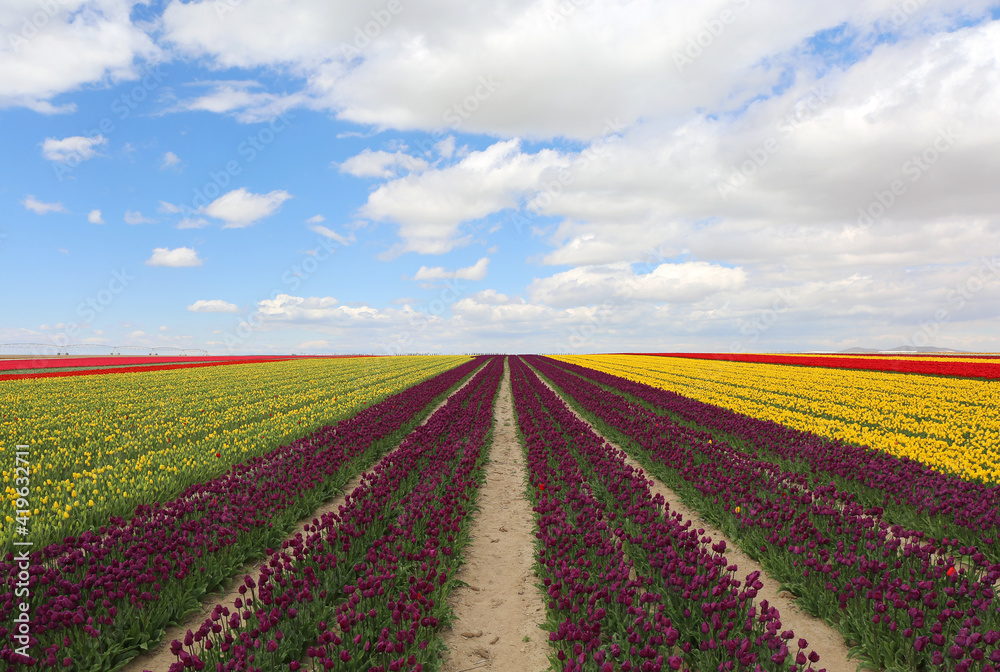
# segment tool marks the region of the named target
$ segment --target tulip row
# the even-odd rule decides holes
[[[833,441],[770,421],[760,420],[668,391],[569,363],[552,361],[554,365],[589,380],[607,390],[616,392],[652,411],[705,431],[752,456],[768,460],[790,471],[812,475],[816,481],[832,482],[841,490],[848,492],[863,506],[882,508],[881,517],[886,521],[924,532],[935,537],[953,537],[968,545],[978,545],[991,561],[1000,561],[1000,485],[984,485],[941,473],[919,462],[839,441]]]
[[[539,528],[538,563],[548,595],[550,640],[557,648],[556,659],[564,670],[611,670],[712,669],[801,670],[819,656],[804,650],[808,643],[800,638],[796,655],[791,653],[786,642],[795,636],[791,631],[780,632],[779,612],[764,601],[759,612],[753,601],[761,585],[758,572],[747,575],[744,589],[735,577],[738,569],[724,558],[725,542],[708,547],[711,539],[676,515],[665,515],[663,497],[652,495],[644,475],[625,463],[624,455],[605,443],[519,360],[512,361],[512,387],[519,426],[526,445],[529,476]]]
[[[15,537],[15,515],[30,517],[31,542],[40,547],[103,525],[113,516],[129,517],[138,505],[170,500],[189,486],[219,477],[232,465],[262,455],[341,420],[452,367],[470,360],[466,357],[429,357],[311,358],[152,372],[147,369],[97,376],[0,381],[0,445],[26,444],[31,446],[30,507],[17,504],[24,482],[15,471],[13,459],[0,463],[0,485],[7,508],[0,514],[0,549],[6,550]]]
[[[224,476],[191,486],[173,501],[139,506],[130,520],[113,517],[107,525],[32,553],[29,588],[33,598],[31,651],[44,668],[75,665],[77,669],[112,669],[158,640],[164,627],[198,608],[198,599],[230,579],[246,562],[283,538],[288,528],[342,488],[351,477],[369,465],[410,431],[437,401],[484,363],[481,357],[414,386],[337,424],[230,468]],[[13,634],[4,626],[13,621],[16,562],[9,552],[0,564],[6,585],[0,601],[0,659],[13,663],[23,659],[14,650]]]
[[[200,628],[170,646],[178,659],[170,669],[265,670],[312,668],[351,671],[420,670],[440,655],[441,643],[434,635],[440,620],[448,615],[444,600],[454,584],[460,549],[469,539],[465,525],[483,475],[484,449],[492,429],[493,404],[503,375],[503,359],[495,356],[473,380],[404,440],[400,447],[368,473],[337,513],[327,513],[270,555],[256,580],[246,575],[233,611],[219,604]]]
[[[111,367],[56,369],[49,367],[36,371],[12,373],[0,372],[0,382],[15,380],[22,380],[48,378],[60,378],[125,373],[163,371],[179,369],[187,369],[244,364],[269,363],[285,361],[290,358],[267,357],[249,358],[239,359],[228,359],[217,361],[200,361],[176,363],[160,363],[144,365],[119,365]]]
[[[749,455],[708,434],[683,426],[566,371],[549,360],[533,357],[530,362],[577,403],[608,434],[634,450],[637,458],[766,568],[770,575],[786,584],[806,610],[835,624],[859,656],[878,669],[932,669],[994,672],[1000,660],[1000,613],[994,600],[994,585],[1000,578],[1000,564],[992,563],[975,547],[949,538],[940,539],[881,520],[879,507],[865,507],[834,485],[811,484],[805,476]]]
[[[929,467],[974,482],[1000,485],[1000,423],[991,411],[996,405],[996,382],[972,378],[904,374],[759,363],[747,363],[668,357],[609,355],[583,355],[558,358],[749,415],[836,440],[841,440],[920,462]]]
[[[167,364],[234,360],[247,359],[239,356],[193,356],[183,357],[164,356],[86,356],[84,357],[28,358],[0,360],[0,372],[14,372],[28,370],[36,370],[53,368],[100,367],[126,366],[152,364],[156,365]],[[275,357],[275,359],[284,359],[284,357]]]
[[[788,355],[693,353],[656,353],[654,356],[723,361],[790,365],[872,371],[952,376],[978,378],[995,380],[1000,379],[1000,363],[994,358],[977,357],[973,358],[950,357],[946,358],[885,356],[881,357],[848,357],[844,356]]]

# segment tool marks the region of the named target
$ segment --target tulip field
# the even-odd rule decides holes
[[[987,375],[992,360],[899,357],[776,361],[778,356],[527,355],[253,359],[180,363],[60,366],[60,376],[0,376],[0,433],[7,447],[29,446],[30,469],[3,464],[6,524],[0,533],[0,669],[114,672],[135,659],[155,670],[379,672],[527,668],[486,658],[466,664],[449,659],[448,632],[461,630],[452,607],[463,582],[464,550],[489,540],[471,534],[479,490],[489,476],[497,408],[510,403],[520,445],[523,496],[531,506],[532,575],[540,610],[532,619],[547,647],[551,670],[576,672],[721,671],[816,672],[834,670],[996,672],[1000,661],[1000,429],[996,416],[1000,381]],[[779,586],[813,622],[794,617],[759,594],[765,584]],[[837,661],[817,654],[818,627],[834,634],[850,654]],[[665,491],[701,518],[698,525],[663,498]]]

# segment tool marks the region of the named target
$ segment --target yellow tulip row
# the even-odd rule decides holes
[[[565,356],[558,359],[676,392],[685,396],[762,419],[918,460],[933,468],[968,479],[1000,484],[1000,422],[994,411],[1000,404],[1000,381],[810,367],[632,355],[599,355],[591,356]]]
[[[137,505],[171,498],[189,485],[221,475],[233,464],[258,455],[305,435],[320,426],[332,424],[421,381],[469,360],[465,357],[428,356],[290,360],[278,362],[103,375],[0,381],[0,440],[4,446],[30,445],[29,539],[37,544],[57,541],[106,522],[111,515],[128,516]],[[0,544],[3,548],[15,538],[15,506],[21,486],[12,455],[0,468],[6,503]]]

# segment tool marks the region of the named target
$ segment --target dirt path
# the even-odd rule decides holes
[[[464,550],[465,563],[457,574],[469,586],[456,588],[448,600],[456,616],[451,627],[443,631],[442,636],[449,650],[442,668],[442,672],[456,672],[473,669],[495,669],[513,672],[536,672],[549,668],[547,633],[538,627],[545,617],[545,603],[535,584],[533,539],[535,527],[530,503],[524,495],[526,476],[521,448],[516,432],[508,364],[494,411],[495,425],[489,463],[485,467],[486,479],[477,496],[477,505],[480,509],[471,523],[471,542]]]
[[[738,567],[738,575],[742,577],[754,571],[762,572],[759,580],[764,584],[758,592],[757,602],[765,599],[780,612],[782,629],[792,629],[796,637],[808,640],[808,648],[813,650],[820,656],[819,667],[826,668],[827,672],[855,672],[859,661],[850,661],[848,657],[849,649],[840,633],[821,619],[799,609],[790,593],[778,591],[779,583],[770,577],[761,565],[743,553],[732,541],[680,500],[676,493],[646,471],[620,447],[608,440],[585,418],[570,406],[575,415],[612,446],[626,454],[626,462],[641,473],[650,483],[651,493],[663,496],[673,514],[679,514],[682,520],[690,520],[696,528],[701,529],[716,542],[724,539],[726,544],[725,556]],[[547,386],[562,398],[562,394],[546,380],[541,379]]]
[[[267,559],[261,559],[247,564],[235,574],[231,586],[223,592],[213,592],[201,600],[201,611],[190,615],[183,624],[167,628],[158,645],[146,652],[134,658],[116,672],[169,672],[169,667],[178,659],[169,651],[170,643],[177,639],[183,639],[188,630],[196,630],[210,615],[216,604],[222,604],[235,612],[234,602],[239,596],[238,589],[242,584],[238,577],[246,575],[256,576]],[[303,534],[306,526],[314,524],[314,520],[318,521],[324,514],[337,511],[340,506],[344,504],[348,495],[360,484],[362,473],[359,473],[348,482],[339,494],[304,518],[300,520],[293,530],[287,535],[287,539],[293,539],[296,535]],[[436,411],[447,402],[447,397],[431,411],[419,425],[425,425]],[[457,388],[448,398],[470,383],[478,369],[463,385]],[[380,461],[394,452],[390,450],[383,455]]]

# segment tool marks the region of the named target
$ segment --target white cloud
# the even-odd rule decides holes
[[[354,240],[353,235],[349,237],[344,236],[323,225],[316,224],[308,227],[310,230],[333,240],[344,246],[350,245]]]
[[[26,195],[22,202],[25,208],[40,215],[51,213],[51,212],[64,213],[68,212],[62,203],[46,203],[38,200],[32,195]]]
[[[378,128],[438,130],[449,127],[497,136],[568,137],[587,139],[597,136],[608,118],[619,116],[627,124],[650,118],[678,118],[697,108],[735,110],[781,84],[787,68],[812,69],[821,61],[808,41],[821,31],[842,27],[845,35],[860,34],[861,50],[875,41],[878,20],[888,25],[899,5],[895,0],[851,1],[829,4],[774,0],[762,4],[728,0],[666,5],[658,0],[559,4],[554,0],[522,0],[481,12],[449,2],[410,7],[378,26],[366,4],[330,5],[319,0],[295,0],[293,10],[262,0],[247,0],[221,20],[212,1],[198,2],[171,2],[162,16],[165,35],[185,55],[210,58],[217,67],[282,67],[306,80],[304,104],[333,110],[341,119]],[[929,28],[940,29],[987,16],[988,0],[923,0],[917,14],[899,32],[908,39]],[[734,17],[717,37],[706,31],[706,24],[718,22],[723,9]],[[682,63],[684,52],[707,35],[707,44],[690,64]],[[357,37],[373,26],[363,44]]]
[[[474,265],[454,270],[449,270],[442,267],[433,267],[421,266],[415,275],[413,280],[458,279],[481,281],[486,277],[488,268],[490,261],[489,257],[482,257]]]
[[[107,144],[107,139],[101,135],[91,137],[73,136],[58,140],[54,138],[46,138],[42,144],[42,153],[44,158],[53,161],[74,165],[94,157],[97,153],[95,148]]]
[[[318,339],[316,340],[312,340],[300,343],[297,349],[304,350],[325,350],[331,348],[331,342],[324,339]]]
[[[693,303],[719,292],[740,290],[746,282],[746,275],[743,269],[725,267],[704,262],[661,263],[647,273],[636,274],[631,264],[623,263],[604,266],[591,266],[579,267],[542,279],[535,279],[527,289],[533,301],[556,307],[582,306],[608,302],[621,304],[646,301],[660,303]]]
[[[544,149],[535,154],[520,153],[520,141],[516,139],[496,143],[484,150],[473,152],[451,166],[387,182],[371,194],[359,213],[375,221],[391,221],[397,224],[402,242],[389,252],[388,257],[411,251],[427,254],[441,254],[468,243],[470,238],[461,235],[460,225],[504,209],[518,207],[520,201],[536,191],[544,172],[560,166],[565,160],[556,150]]]
[[[128,334],[128,338],[141,338],[146,336],[145,332],[141,330],[136,330]]]
[[[181,229],[196,229],[203,228],[209,225],[209,222],[203,218],[197,217],[185,217],[179,221],[176,228]]]
[[[126,211],[124,217],[125,222],[130,225],[137,225],[147,223],[154,223],[155,220],[146,218],[138,211]]]
[[[163,156],[162,161],[160,168],[163,169],[173,167],[180,163],[180,159],[175,153],[171,151],[167,151]]]
[[[97,209],[92,209],[88,215],[88,222],[95,224],[105,224],[104,219],[103,221],[101,210]]]
[[[274,214],[279,210],[282,203],[292,197],[287,191],[277,190],[264,194],[255,194],[248,191],[244,188],[239,188],[223,195],[202,209],[205,214],[225,222],[223,228],[243,228],[253,224],[259,220]]]
[[[369,177],[387,179],[395,176],[402,170],[410,173],[423,171],[429,166],[428,162],[420,158],[399,151],[392,153],[381,150],[375,151],[366,148],[361,153],[346,160],[339,165],[340,172],[350,174],[357,177]]]
[[[319,224],[325,221],[327,219],[323,215],[317,214],[305,220],[307,224]]]
[[[0,51],[0,107],[24,106],[44,114],[68,112],[76,108],[72,103],[56,105],[51,102],[57,96],[90,84],[97,85],[142,79],[152,70],[155,76],[148,81],[154,89],[164,76],[155,68],[140,68],[142,61],[158,61],[162,53],[145,30],[149,26],[132,22],[131,3],[124,0],[67,0],[41,5],[31,0],[5,0],[0,16],[0,34],[4,35],[5,48]]]
[[[186,307],[189,312],[217,313],[235,313],[239,311],[238,305],[217,299],[215,300],[198,300]]]
[[[260,82],[250,81],[224,81],[202,82],[197,85],[213,87],[210,92],[200,96],[180,102],[175,109],[187,111],[205,111],[220,114],[230,114],[242,123],[255,123],[274,119],[292,107],[306,102],[306,97],[302,94],[280,95],[263,91]]]
[[[151,258],[144,263],[149,266],[178,267],[192,267],[203,265],[203,260],[198,257],[197,253],[194,249],[186,247],[171,249],[164,247],[154,249]]]
[[[451,158],[455,152],[455,140],[454,136],[448,136],[448,137],[436,143],[434,146],[439,155],[444,158]]]

